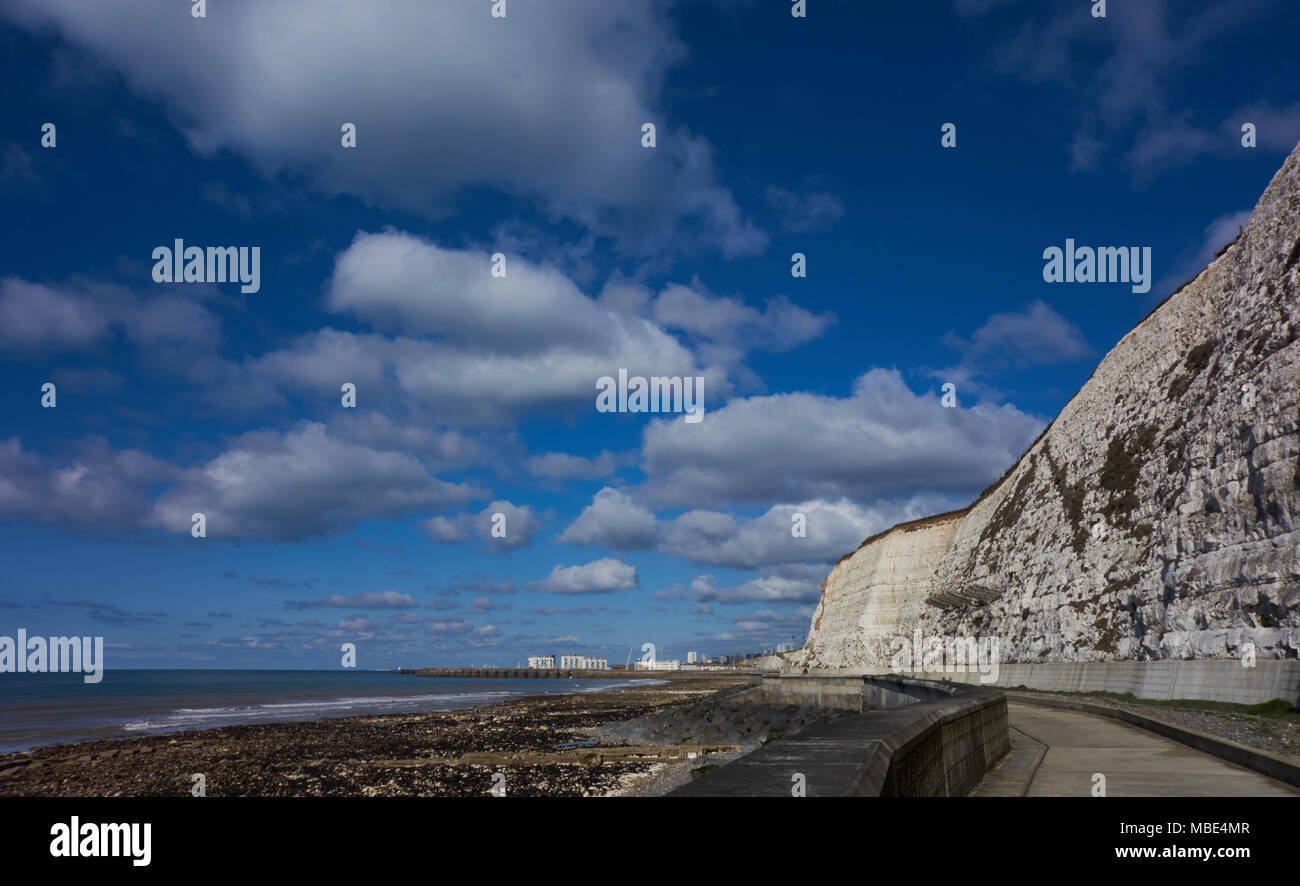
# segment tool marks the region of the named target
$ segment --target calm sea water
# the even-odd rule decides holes
[[[398,712],[442,711],[467,708],[527,695],[601,691],[623,687],[634,681],[611,679],[460,679],[419,677],[391,672],[252,670],[109,670],[99,684],[86,684],[81,673],[0,673],[0,753],[43,745],[126,737],[237,724],[314,720],[323,718]]]

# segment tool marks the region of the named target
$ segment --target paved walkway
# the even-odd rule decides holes
[[[1009,702],[1012,752],[987,775],[972,796],[1088,796],[1092,795],[1094,772],[1105,775],[1106,796],[1300,796],[1299,789],[1147,731],[1105,717]]]

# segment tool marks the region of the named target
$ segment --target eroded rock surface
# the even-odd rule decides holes
[[[806,646],[792,657],[794,668],[886,668],[900,635],[1001,637],[1003,662],[1235,658],[1250,641],[1260,658],[1297,658],[1300,653],[1300,364],[1300,153],[1297,148],[1271,182],[1241,236],[1192,281],[1173,294],[1117,344],[1063,411],[1006,475],[967,510],[898,526],[870,540],[835,566],[827,580]]]

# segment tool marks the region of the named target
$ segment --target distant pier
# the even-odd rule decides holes
[[[553,668],[424,668],[420,669],[398,669],[397,673],[428,677],[458,678],[527,679],[669,679],[682,676],[706,676],[712,674],[720,676],[733,676],[738,672],[733,669],[678,671],[571,669]]]

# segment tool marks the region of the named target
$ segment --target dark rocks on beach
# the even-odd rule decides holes
[[[627,778],[654,769],[654,760],[593,756],[590,746],[556,750],[556,744],[588,741],[602,724],[642,717],[745,682],[743,674],[684,677],[607,692],[524,697],[488,707],[449,712],[370,716],[231,727],[129,739],[47,747],[0,757],[0,796],[189,796],[195,774],[204,774],[207,796],[483,796],[491,794],[494,772],[505,773],[507,796],[567,796],[602,795],[620,790]]]

